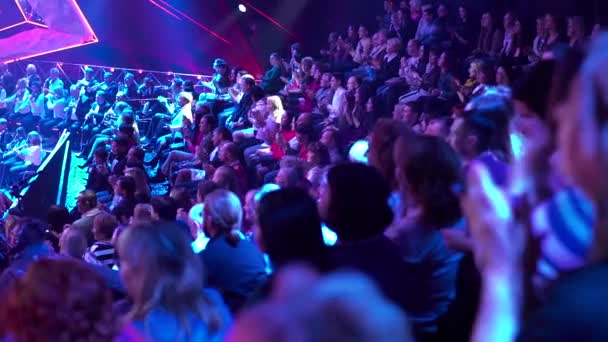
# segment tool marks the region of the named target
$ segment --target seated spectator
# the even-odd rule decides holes
[[[487,12],[482,14],[481,21],[481,28],[478,39],[477,44],[477,49],[473,52],[482,56],[496,56],[500,51],[502,42],[504,37],[502,32],[495,23],[492,14],[489,12]]]
[[[401,257],[399,248],[383,234],[393,219],[393,214],[388,203],[391,191],[389,185],[375,169],[361,164],[346,164],[333,167],[328,173],[326,186],[321,187],[319,203],[319,210],[321,217],[330,229],[338,234],[338,244],[330,250],[330,258],[336,267],[346,267],[361,271],[377,282],[385,295],[407,311],[416,307],[416,292],[409,292],[414,287]]]
[[[98,148],[94,153],[94,164],[89,167],[88,172],[88,176],[86,188],[95,192],[109,191],[113,190],[109,182],[110,171],[110,167],[108,161],[108,151],[104,148]]]
[[[105,213],[95,216],[93,230],[95,241],[88,249],[84,255],[84,260],[89,263],[93,264],[102,265],[111,268],[116,264],[116,258],[114,248],[111,241],[115,229],[118,227],[119,223],[117,219],[112,215]]]
[[[112,295],[100,276],[90,268],[81,262],[68,259],[42,259],[33,263],[27,270],[23,270],[24,276],[16,282],[7,295],[0,311],[0,335],[13,341],[62,340],[113,340],[117,333],[117,323],[112,308]]]
[[[508,119],[511,115],[511,110],[502,98],[495,98],[492,94],[478,98],[476,102],[480,106],[466,113],[461,117],[455,120],[450,130],[449,141],[451,145],[464,161],[465,168],[474,160],[481,162],[489,169],[494,181],[502,186],[506,186],[507,178],[507,167],[506,163],[510,158],[510,139],[508,131]]]
[[[136,190],[136,183],[134,178],[127,176],[121,176],[118,180],[114,188],[114,194],[112,212],[123,223],[128,223],[129,220],[133,213],[134,208],[137,203],[135,196]],[[117,215],[120,211],[121,215],[126,215],[123,217]]]
[[[81,230],[83,234],[87,237],[87,241],[93,243],[93,230],[94,218],[102,212],[97,206],[97,197],[96,193],[90,190],[85,190],[78,195],[77,202],[77,208],[80,218],[74,222],[70,227]]]
[[[396,176],[403,198],[408,200],[403,216],[387,229],[385,235],[398,245],[404,262],[410,266],[411,274],[422,291],[416,292],[418,306],[413,310],[409,310],[410,317],[417,328],[426,332],[433,333],[437,331],[437,321],[447,310],[455,295],[456,276],[461,255],[447,248],[439,229],[452,226],[460,219],[461,215],[458,197],[451,191],[452,187],[462,184],[461,165],[459,158],[447,143],[434,137],[409,135],[396,141],[394,153],[396,169]]]
[[[291,263],[306,263],[320,271],[327,270],[327,253],[321,232],[321,223],[318,214],[316,204],[304,190],[293,188],[287,188],[268,193],[263,195],[256,209],[257,224],[255,226],[254,237],[261,250],[269,255],[274,272]],[[288,211],[291,215],[285,215]]]
[[[280,57],[277,53],[270,54],[270,63],[271,67],[266,73],[262,79],[261,87],[265,93],[270,94],[275,94],[279,92],[283,87],[283,82],[281,78],[285,73],[282,61]]]
[[[169,196],[153,197],[150,203],[154,209],[154,213],[153,217],[158,220],[170,222],[175,220],[177,214],[178,208],[176,203],[174,199]]]
[[[207,285],[220,291],[232,310],[237,311],[245,301],[266,279],[264,255],[251,242],[244,239],[240,231],[242,222],[242,207],[239,199],[235,194],[225,190],[217,190],[205,197],[203,220],[205,234],[211,239],[200,255],[206,270]]]
[[[0,276],[0,292],[4,293],[12,285],[21,277],[25,274],[29,266],[38,259],[51,255],[52,251],[48,245],[44,241],[44,237],[45,227],[41,222],[26,218],[17,222],[15,227],[10,231],[10,235],[8,241],[12,258],[8,268],[4,269]]]
[[[83,260],[88,246],[87,238],[81,230],[72,227],[65,229],[61,236],[59,243],[59,253],[60,255],[72,258],[79,260]]]
[[[229,317],[221,300],[215,292],[204,289],[204,282],[201,276],[204,270],[200,260],[192,251],[187,234],[174,224],[165,223],[161,224],[147,224],[130,227],[120,236],[117,247],[120,258],[120,270],[128,294],[132,301],[132,305],[125,318],[128,323],[122,333],[124,337],[137,336],[144,340],[169,341],[186,341],[220,339],[223,330],[229,323]]]

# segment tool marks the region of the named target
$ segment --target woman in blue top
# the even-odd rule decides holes
[[[162,341],[207,341],[220,340],[222,331],[229,321],[229,314],[218,294],[203,290],[203,282],[201,261],[192,250],[185,231],[173,223],[139,225],[130,227],[121,235],[118,244],[121,277],[132,302],[132,306],[126,317],[128,324],[122,336],[125,340],[133,340],[133,335],[140,336],[143,340]]]

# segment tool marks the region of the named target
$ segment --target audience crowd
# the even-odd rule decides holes
[[[73,210],[57,206],[49,207],[46,223],[9,210],[10,196],[2,196],[0,208],[5,212],[0,242],[0,336],[8,341],[480,341],[604,341],[608,339],[605,281],[608,277],[608,181],[608,148],[605,136],[608,126],[608,36],[576,16],[564,18],[552,13],[537,17],[535,29],[513,12],[472,14],[468,8],[442,2],[386,0],[376,27],[350,25],[345,32],[330,32],[325,49],[306,57],[300,44],[292,44],[288,58],[272,52],[265,75],[253,75],[218,58],[213,62],[213,79],[196,83],[173,77],[170,87],[157,86],[147,77],[139,85],[132,73],[117,81],[109,71],[100,82],[88,66],[79,81],[62,80],[56,68],[43,83],[34,65],[28,66],[25,76],[17,80],[5,65],[0,66],[0,135],[4,187],[27,177],[44,161],[43,141],[53,143],[64,129],[70,131],[88,178]]]

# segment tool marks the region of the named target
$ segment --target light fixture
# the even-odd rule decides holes
[[[247,11],[247,7],[243,4],[242,3],[238,5],[238,9],[241,13],[245,13]]]

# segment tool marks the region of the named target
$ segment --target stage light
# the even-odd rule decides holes
[[[168,73],[167,71],[167,75],[170,76],[172,75],[172,72],[169,71]]]
[[[238,5],[238,9],[241,13],[245,13],[247,11],[247,7],[243,4],[242,3]]]
[[[111,73],[112,72],[115,72],[115,68],[110,68]]]
[[[199,79],[202,79],[202,77],[203,76],[199,75],[198,74],[197,79],[201,80]]]
[[[139,74],[142,74],[143,72],[142,68],[141,70],[140,68],[138,71]]]
[[[90,66],[86,65],[85,64],[84,69],[88,69],[89,67]]]

